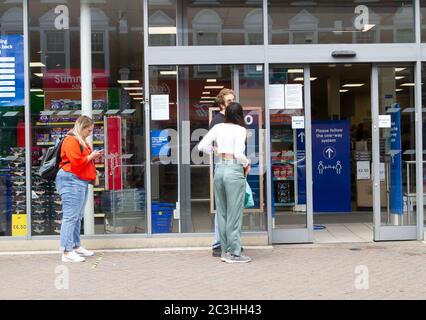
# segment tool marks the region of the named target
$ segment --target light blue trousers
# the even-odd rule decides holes
[[[221,164],[217,164],[215,170],[214,185],[216,209],[219,222],[219,229],[221,241],[222,252],[227,252],[239,256],[241,253],[241,232],[243,216],[244,200],[246,181],[243,170],[243,166],[235,162],[235,160],[222,160]]]
[[[84,216],[84,210],[88,194],[88,182],[80,179],[75,175],[73,173],[67,172],[61,169],[56,176],[56,188],[61,197],[62,202],[63,214],[60,235],[60,247],[62,252],[68,252],[72,251],[74,247],[79,247],[81,244],[80,238],[81,222]]]

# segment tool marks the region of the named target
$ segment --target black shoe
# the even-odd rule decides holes
[[[218,247],[216,247],[212,249],[212,256],[215,257],[221,257],[222,251],[220,246]]]
[[[244,251],[243,247],[241,247],[241,253]]]

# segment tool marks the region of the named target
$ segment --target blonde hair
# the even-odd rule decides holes
[[[82,135],[82,131],[87,128],[93,125],[94,125],[94,121],[89,117],[84,115],[81,115],[76,121],[72,130],[72,132],[76,138],[77,138],[80,143],[80,144],[84,149],[87,145],[87,143],[85,140]]]
[[[235,94],[233,90],[228,88],[223,88],[216,97],[216,101],[219,105],[222,110],[222,106],[225,106],[226,104],[225,100],[224,99],[225,96],[231,94],[235,97]]]

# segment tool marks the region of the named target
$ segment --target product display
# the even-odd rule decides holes
[[[274,201],[275,207],[294,207],[295,203],[295,190],[294,185],[295,181],[295,157],[294,134],[291,125],[291,120],[288,116],[286,119],[283,115],[278,115],[281,117],[273,118],[271,120],[271,151],[273,155],[272,160],[272,173]]]

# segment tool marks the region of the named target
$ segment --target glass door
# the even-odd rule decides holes
[[[310,75],[309,68],[300,66],[290,67],[272,63],[269,68],[269,101],[270,135],[271,191],[272,231],[272,243],[301,243],[313,241],[313,224],[311,202],[311,193],[307,186],[311,185],[311,163],[305,159],[310,159],[311,129],[304,123],[310,123]]]
[[[373,65],[372,74],[372,103],[373,125],[373,168],[374,194],[374,241],[389,240],[408,240],[417,238],[417,230],[416,201],[417,197],[416,182],[416,154],[415,101],[414,64],[394,64],[390,65]],[[383,188],[378,186],[382,184],[386,186]]]

